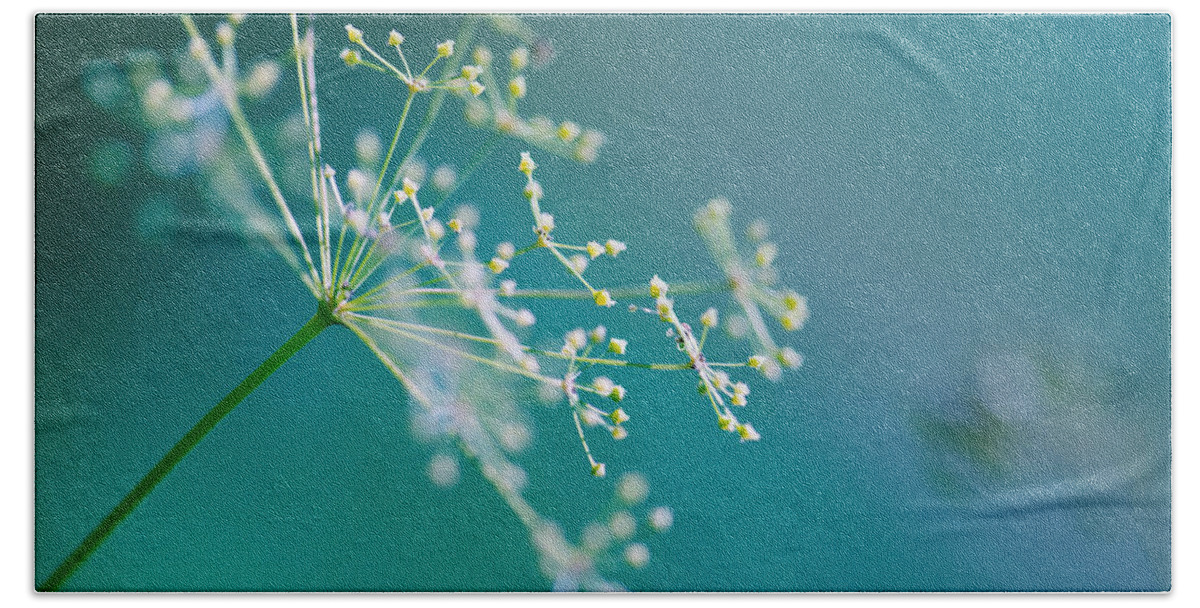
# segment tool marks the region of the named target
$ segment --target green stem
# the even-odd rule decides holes
[[[313,317],[193,426],[141,480],[37,589],[39,591],[57,591],[83,563],[87,560],[187,454],[230,412],[285,362],[322,331],[337,322],[324,304]]]

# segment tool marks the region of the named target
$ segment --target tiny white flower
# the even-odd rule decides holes
[[[520,361],[520,366],[527,371],[534,373],[540,372],[540,366],[536,358],[532,355],[525,355]]]
[[[624,555],[624,559],[629,566],[640,569],[647,565],[651,556],[648,548],[643,543],[632,543],[625,548]]]
[[[616,408],[608,417],[616,424],[622,424],[630,419],[629,415],[621,408]],[[615,389],[618,387],[614,387],[614,391]]]
[[[616,338],[612,338],[609,342],[608,350],[616,354],[621,355],[625,354],[627,349],[627,340]]]
[[[458,461],[454,457],[444,454],[438,454],[429,462],[428,474],[432,482],[436,485],[444,488],[453,486],[458,482],[460,474]]]
[[[521,155],[518,169],[527,176],[531,176],[531,173],[536,169],[537,165],[533,160],[529,152],[522,152]]]
[[[669,507],[660,506],[651,511],[649,517],[649,521],[651,528],[658,532],[666,532],[673,524],[674,519],[673,512]]]
[[[586,248],[587,252],[591,259],[594,259],[603,254],[605,251],[604,247],[595,241],[587,242]]]
[[[486,47],[481,46],[475,48],[473,52],[473,60],[475,64],[482,66],[490,65],[492,60],[492,52]]]
[[[506,241],[499,244],[496,248],[497,256],[505,260],[511,260],[515,254],[515,244]]]
[[[432,176],[432,182],[435,188],[444,192],[450,190],[455,184],[457,177],[454,168],[448,165],[440,165],[434,172]]]
[[[567,333],[564,339],[566,344],[575,350],[579,350],[585,345],[587,340],[586,333],[582,328],[577,328]]]
[[[588,266],[589,258],[582,254],[577,254],[569,258],[570,265],[576,272],[581,274],[585,272]]]
[[[802,365],[803,359],[796,351],[789,347],[785,347],[778,352],[777,357],[780,363],[789,368],[795,368]]]
[[[565,142],[570,142],[580,135],[580,127],[574,123],[569,121],[565,121],[559,125],[556,135]]]
[[[594,292],[593,293],[593,297],[596,304],[602,307],[612,307],[617,302],[612,297],[608,290],[599,290]]]
[[[589,337],[592,343],[599,343],[604,341],[607,335],[607,331],[604,325],[598,325],[590,332]]]
[[[636,531],[637,522],[628,511],[621,511],[616,513],[610,518],[609,527],[615,537],[623,540],[632,537]]]
[[[435,241],[439,241],[445,236],[446,230],[443,224],[438,219],[432,219],[428,222],[427,227],[430,238]]]
[[[598,393],[606,395],[611,393],[616,384],[609,378],[602,376],[595,377],[592,382],[592,386]]]
[[[755,260],[757,265],[761,267],[765,267],[771,265],[777,256],[778,250],[777,246],[773,243],[764,243],[758,247]]]
[[[226,47],[232,45],[234,41],[234,31],[232,26],[228,22],[223,22],[218,25],[216,29],[216,38],[221,45]]]
[[[742,441],[757,441],[761,439],[761,437],[751,424],[747,423],[739,424],[736,429]]]
[[[667,283],[661,279],[658,275],[654,275],[650,282],[650,296],[656,298],[663,296],[668,291],[669,287]]]
[[[628,505],[636,505],[642,502],[647,496],[649,492],[649,485],[644,476],[636,472],[631,472],[621,477],[618,483],[616,492],[619,498]]]
[[[513,70],[518,71],[523,69],[528,63],[530,56],[530,52],[528,48],[524,47],[518,47],[511,52],[509,56],[511,66]]]
[[[405,177],[402,182],[402,189],[404,194],[408,197],[412,197],[419,189],[419,184],[413,180],[407,177]]]
[[[661,320],[665,322],[669,322],[673,314],[673,301],[663,296],[659,296],[656,301],[656,310]]]
[[[498,257],[492,258],[488,265],[489,269],[495,274],[499,274],[509,267],[509,262]]]
[[[469,254],[475,250],[477,243],[477,238],[474,232],[469,230],[467,231],[460,231],[458,239],[458,245],[461,251]]]
[[[626,394],[626,389],[619,385],[615,385],[609,395],[609,397],[615,402],[619,402],[623,400]]]
[[[517,76],[509,81],[508,86],[509,94],[516,99],[521,99],[525,97],[527,92],[527,85],[524,76]]]
[[[540,199],[544,196],[544,192],[539,182],[534,180],[530,180],[523,191],[525,197],[531,199],[536,198]]]
[[[528,327],[534,325],[536,321],[536,319],[533,313],[527,309],[523,309],[517,312],[515,321],[519,327]]]
[[[597,426],[603,423],[603,418],[599,413],[592,409],[588,409],[580,414],[581,421],[585,426],[592,427]]]
[[[758,242],[764,241],[768,237],[769,231],[769,225],[764,219],[757,219],[749,225],[746,230],[746,235],[751,241]]]
[[[721,430],[730,431],[735,431],[736,421],[731,415],[720,415],[718,418],[718,425]]]

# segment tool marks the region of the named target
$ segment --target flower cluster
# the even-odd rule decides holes
[[[193,125],[201,115],[231,124],[267,191],[275,214],[242,201],[239,208],[297,273],[331,323],[351,330],[397,379],[415,405],[414,424],[418,436],[439,444],[427,468],[433,483],[451,486],[459,477],[459,458],[473,462],[530,532],[546,574],[559,588],[614,588],[596,569],[617,555],[631,567],[644,567],[650,555],[646,543],[633,540],[640,525],[631,511],[645,501],[649,487],[641,474],[624,473],[616,484],[617,507],[586,527],[578,544],[569,542],[556,524],[541,515],[525,497],[527,474],[515,458],[531,441],[528,416],[522,407],[521,391],[532,386],[561,400],[578,434],[591,476],[605,478],[609,467],[595,458],[587,440],[589,431],[624,440],[640,400],[617,381],[632,370],[697,374],[700,390],[716,412],[719,427],[749,442],[761,439],[758,431],[733,413],[747,404],[750,386],[729,376],[738,367],[756,368],[770,379],[799,364],[799,354],[774,342],[761,311],[775,317],[786,331],[800,328],[808,314],[804,299],[793,291],[774,288],[776,251],[761,225],[751,229],[758,251],[749,263],[738,254],[729,224],[730,204],[716,199],[696,215],[696,226],[726,277],[716,290],[729,292],[740,311],[724,320],[732,333],[756,337],[755,354],[736,362],[710,362],[703,349],[722,316],[712,307],[699,317],[699,333],[676,312],[673,298],[683,294],[656,275],[649,282],[650,305],[628,307],[657,317],[683,356],[677,361],[650,362],[627,359],[636,337],[611,335],[603,324],[574,328],[549,347],[547,337],[526,337],[541,326],[524,302],[554,297],[588,302],[580,313],[604,315],[618,302],[645,298],[645,285],[627,288],[595,286],[585,276],[591,264],[619,262],[627,244],[608,234],[577,244],[559,242],[532,152],[512,153],[516,171],[524,175],[532,231],[521,230],[494,244],[481,243],[481,212],[466,203],[450,208],[456,188],[474,175],[445,163],[429,174],[418,154],[438,116],[444,94],[465,98],[467,120],[556,155],[584,162],[593,160],[604,137],[572,122],[520,117],[517,104],[530,92],[527,70],[533,54],[526,45],[509,52],[504,86],[490,49],[477,45],[466,62],[453,39],[436,44],[422,70],[413,70],[409,61],[420,55],[397,29],[387,34],[392,58],[370,46],[362,29],[346,24],[347,46],[340,55],[345,64],[389,75],[398,86],[395,133],[387,147],[367,129],[355,141],[356,166],[337,168],[323,149],[318,107],[315,35],[311,24],[303,34],[296,16],[290,18],[300,102],[300,188],[279,179],[241,105],[273,90],[281,70],[276,64],[260,64],[241,76],[234,47],[240,17],[216,24],[217,57],[192,18],[182,18],[190,34],[190,57],[200,65],[210,87],[198,97],[180,96],[166,78],[151,78],[141,89],[146,115],[162,123]],[[570,288],[520,288],[509,267],[527,255],[535,265],[542,250],[551,268],[537,271],[539,278],[568,278]],[[669,507],[656,507],[640,518],[650,531],[665,532],[675,519]],[[422,97],[430,98],[422,125],[413,133],[409,119]],[[504,209],[518,209],[516,191],[495,192]],[[502,32],[519,29],[510,18],[495,20]],[[311,213],[292,205],[297,196],[311,200]]]
[[[749,363],[770,379],[779,379],[781,365],[788,368],[799,367],[802,363],[802,357],[792,348],[778,346],[772,337],[763,315],[763,311],[775,318],[785,331],[796,331],[803,326],[808,317],[807,299],[792,290],[777,288],[778,274],[773,265],[777,255],[777,245],[767,241],[768,229],[766,223],[760,220],[752,224],[747,231],[747,238],[757,246],[752,261],[747,261],[739,252],[729,220],[732,208],[728,200],[719,198],[710,200],[694,217],[695,226],[726,278],[734,300],[741,309],[741,314],[728,320],[729,334],[738,337],[752,335],[761,353],[750,358]]]

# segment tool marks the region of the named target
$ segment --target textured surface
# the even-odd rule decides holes
[[[583,118],[609,137],[595,165],[541,164],[562,224],[601,225],[626,239],[637,275],[684,276],[714,272],[690,229],[691,211],[712,196],[729,197],[737,221],[766,216],[779,243],[782,280],[808,297],[813,319],[793,340],[806,365],[779,385],[754,384],[760,443],[739,445],[717,431],[687,378],[628,380],[639,411],[629,440],[608,447],[610,472],[639,468],[675,514],[675,529],[654,543],[651,564],[616,577],[636,590],[1164,590],[1170,588],[1170,17],[1163,15],[975,16],[901,15],[711,16],[530,17],[532,27],[555,44],[556,58],[530,78],[532,109]],[[176,21],[164,18],[43,16],[37,20],[36,179],[36,574],[41,580],[191,423],[310,316],[312,303],[285,265],[221,225],[179,222],[205,193],[195,184],[155,177],[152,148],[98,106],[87,70],[143,47],[169,58],[187,39]],[[76,589],[546,589],[524,532],[476,472],[448,491],[434,488],[423,474],[429,450],[412,440],[402,389],[352,335],[330,331],[291,361],[208,438],[70,582]],[[574,535],[608,493],[578,467],[578,445],[567,417],[530,401],[539,432],[530,451],[531,498]],[[395,117],[370,113],[389,104],[391,90],[363,83],[337,61],[343,18],[321,20],[328,147],[346,146],[362,121],[387,134]],[[521,144],[500,144],[464,196],[495,220],[522,185],[512,168]],[[453,36],[457,25],[444,18],[401,19],[420,45]],[[287,22],[279,18],[247,52],[277,57]],[[554,336],[578,323],[547,305],[535,311]],[[354,19],[366,31],[387,32],[395,18]]]

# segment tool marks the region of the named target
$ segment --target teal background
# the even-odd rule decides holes
[[[737,227],[760,215],[771,220],[782,282],[808,297],[813,316],[804,330],[784,337],[807,361],[776,386],[756,378],[746,416],[764,436],[758,444],[739,444],[717,429],[690,376],[626,375],[631,436],[622,443],[597,441],[610,479],[589,478],[566,410],[529,403],[537,425],[528,464],[531,501],[575,538],[624,470],[643,470],[652,485],[651,502],[675,508],[672,532],[647,541],[654,557],[645,570],[618,569],[611,576],[635,590],[1160,590],[1170,589],[1170,302],[1171,22],[1167,15],[532,15],[527,21],[555,48],[555,59],[531,74],[527,111],[575,120],[608,136],[595,165],[539,157],[539,176],[565,241],[609,233],[630,245],[625,265],[591,270],[607,284],[635,283],[655,272],[670,281],[717,276],[689,225],[693,210],[713,195],[731,199]],[[169,58],[187,40],[179,22],[167,17],[42,15],[36,33],[36,580],[41,580],[190,425],[312,314],[311,298],[283,262],[230,229],[144,231],[153,194],[184,208],[203,193],[194,179],[162,180],[139,166],[142,134],[87,99],[81,86],[91,62],[148,47]],[[423,474],[430,448],[413,441],[403,390],[350,333],[330,330],[295,357],[205,439],[73,578],[67,588],[101,590],[546,590],[525,531],[488,485],[468,466],[457,488],[437,490]],[[363,121],[386,136],[394,124],[392,84],[338,62],[347,17],[321,17],[318,26],[324,132],[336,166],[348,166],[350,142]],[[526,146],[508,140],[461,194],[493,222],[480,241],[490,244],[511,228],[499,220],[524,213],[514,159]],[[1010,448],[990,460],[963,458],[980,423],[974,403],[1003,413],[1005,403],[988,402],[988,371],[1000,367],[1001,386],[1052,403],[997,433]],[[353,17],[376,41],[398,24],[416,49],[455,35],[456,17]],[[282,55],[288,32],[284,18],[251,17],[241,58]],[[587,318],[628,335],[650,359],[672,354],[653,345],[661,330],[614,311]],[[91,175],[94,149],[113,141],[129,142],[130,167],[111,186]],[[425,157],[448,160],[479,132],[460,125],[430,140]],[[544,335],[557,336],[577,324],[576,309],[535,308]],[[697,315],[719,297],[679,298],[680,314]],[[514,264],[522,284],[557,284]],[[451,100],[442,125],[461,124],[459,105]],[[728,343],[712,346],[720,359],[745,352]],[[279,95],[279,111],[294,112],[292,95]]]

